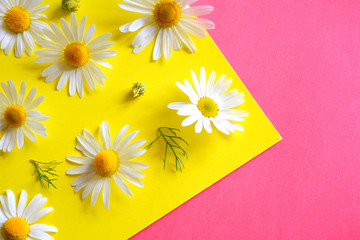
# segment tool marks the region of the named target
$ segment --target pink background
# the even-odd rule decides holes
[[[360,0],[200,0],[198,4],[207,4],[215,6],[215,11],[208,17],[216,23],[218,29],[209,32],[264,111],[284,138],[281,142],[200,194],[135,236],[131,240],[150,239],[302,239],[360,239],[360,40]]]

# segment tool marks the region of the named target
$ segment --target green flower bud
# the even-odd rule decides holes
[[[145,84],[138,82],[134,84],[132,89],[133,97],[136,97],[144,95],[146,86]]]
[[[80,7],[80,0],[62,0],[62,7],[65,11],[69,12],[73,12],[77,11]]]

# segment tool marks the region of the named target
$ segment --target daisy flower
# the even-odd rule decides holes
[[[206,15],[213,11],[213,7],[207,5],[192,7],[189,5],[198,1],[196,0],[125,0],[125,3],[118,4],[122,9],[145,14],[145,15],[134,21],[126,24],[120,27],[120,32],[134,32],[144,27],[135,38],[132,43],[134,48],[133,52],[136,54],[140,52],[156,37],[155,46],[153,52],[153,60],[158,60],[163,54],[167,60],[171,55],[173,50],[177,50],[183,48],[183,43],[192,53],[197,50],[188,32],[195,36],[202,38],[206,38],[206,32],[202,29],[214,29],[215,25],[212,21],[200,18],[198,16]]]
[[[2,208],[0,206],[0,240],[33,240],[37,239],[44,240],[53,240],[54,238],[46,232],[58,232],[57,228],[53,226],[42,224],[33,224],[38,220],[52,211],[53,211],[53,207],[48,207],[41,209],[47,201],[47,198],[42,198],[41,194],[36,195],[30,202],[26,208],[27,198],[27,191],[22,190],[17,207],[15,195],[11,190],[6,190],[7,196],[4,195],[0,195],[0,200]]]
[[[42,76],[47,77],[45,81],[49,83],[60,77],[56,90],[62,89],[69,79],[69,93],[72,97],[76,91],[82,98],[84,81],[86,81],[91,90],[95,90],[95,83],[104,86],[103,80],[107,79],[103,71],[96,65],[98,64],[111,69],[113,67],[107,62],[104,59],[116,56],[116,51],[105,50],[114,45],[114,41],[108,41],[112,34],[108,33],[102,35],[92,40],[95,30],[95,25],[90,26],[85,32],[86,16],[83,18],[78,26],[75,13],[71,13],[70,28],[65,19],[61,18],[61,25],[63,32],[53,23],[50,23],[51,31],[47,29],[44,30],[45,35],[53,41],[42,40],[38,40],[38,44],[49,49],[36,51],[35,54],[39,56],[35,61],[38,63],[55,63],[43,71]]]
[[[75,147],[82,152],[85,156],[68,156],[67,160],[74,163],[82,165],[68,170],[66,173],[72,175],[82,175],[72,182],[72,186],[75,186],[74,192],[77,192],[85,188],[82,194],[82,198],[86,198],[92,191],[91,202],[94,207],[101,189],[103,188],[102,196],[105,208],[109,210],[110,198],[110,180],[113,178],[118,187],[128,196],[134,196],[124,179],[133,184],[139,187],[145,186],[138,178],[144,178],[144,174],[136,169],[145,169],[149,167],[147,164],[130,160],[143,154],[147,151],[143,148],[137,149],[145,144],[146,140],[140,140],[130,144],[128,143],[135,138],[139,131],[134,131],[124,138],[125,134],[129,127],[128,125],[124,126],[112,142],[108,123],[104,120],[99,130],[102,143],[102,147],[96,139],[88,130],[84,129],[84,135],[77,135],[78,144]]]
[[[12,151],[17,143],[18,149],[22,148],[24,141],[24,134],[32,141],[36,141],[35,133],[46,138],[47,135],[45,126],[39,122],[49,119],[49,117],[42,114],[38,111],[34,109],[42,103],[44,96],[39,96],[34,100],[36,93],[36,88],[32,88],[28,95],[26,97],[26,85],[24,80],[22,83],[18,94],[14,83],[9,79],[7,86],[4,82],[0,82],[5,95],[0,92],[0,130],[6,129],[0,141],[0,150],[7,152]]]
[[[232,83],[232,79],[225,80],[227,76],[223,75],[215,82],[216,73],[212,71],[207,82],[205,67],[202,67],[200,73],[200,83],[195,73],[191,71],[193,82],[195,90],[188,80],[184,80],[184,84],[176,82],[176,85],[189,97],[190,103],[180,102],[170,103],[167,108],[178,110],[177,114],[181,116],[189,116],[182,122],[182,126],[188,126],[196,122],[195,129],[195,133],[200,133],[204,127],[208,134],[212,132],[211,121],[217,129],[227,135],[237,130],[244,131],[243,127],[233,122],[236,121],[244,121],[243,117],[249,116],[246,111],[231,109],[240,105],[245,102],[243,93],[238,93],[237,89],[226,92]]]
[[[37,40],[44,36],[43,31],[44,28],[48,28],[47,24],[37,19],[44,17],[46,18],[46,15],[39,13],[49,8],[49,5],[38,6],[42,3],[42,0],[0,0],[0,35],[1,49],[5,49],[5,55],[8,55],[15,45],[15,56],[19,57],[23,56],[25,50],[30,57],[35,47],[35,40]]]

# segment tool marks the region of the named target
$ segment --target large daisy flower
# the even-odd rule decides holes
[[[35,47],[35,40],[37,40],[44,36],[43,31],[44,28],[48,28],[47,24],[37,19],[43,17],[47,18],[45,15],[40,13],[49,7],[49,5],[38,6],[42,3],[42,0],[0,0],[0,35],[1,49],[5,49],[5,54],[8,55],[15,45],[15,56],[19,57],[23,56],[25,50],[30,57]]]
[[[39,40],[38,44],[49,49],[36,51],[35,54],[39,56],[35,61],[38,63],[55,63],[43,71],[42,76],[46,78],[46,83],[51,82],[60,77],[56,90],[62,89],[70,78],[69,93],[72,97],[77,91],[81,98],[83,94],[84,78],[91,90],[95,90],[95,83],[104,86],[103,80],[107,79],[103,71],[96,65],[98,64],[109,68],[113,67],[107,62],[104,59],[116,56],[116,51],[105,50],[114,45],[114,41],[108,41],[112,35],[111,33],[104,34],[92,40],[95,30],[95,25],[90,26],[85,33],[86,16],[83,18],[78,26],[75,13],[71,13],[70,28],[68,24],[62,17],[61,24],[63,32],[53,23],[49,23],[52,31],[45,29],[44,34],[53,41]]]
[[[198,16],[206,15],[213,11],[214,7],[205,5],[202,6],[190,7],[190,4],[197,2],[197,0],[125,0],[125,3],[120,3],[119,5],[122,9],[145,14],[145,15],[134,21],[126,24],[120,27],[120,32],[134,32],[145,26],[135,38],[132,43],[134,48],[133,52],[136,54],[142,51],[152,40],[157,35],[155,45],[153,52],[153,60],[158,60],[163,54],[167,60],[171,55],[173,50],[177,50],[182,48],[184,43],[191,53],[196,51],[195,45],[187,32],[198,37],[205,38],[207,33],[202,29],[214,29],[215,25],[212,21],[200,18]]]
[[[0,200],[2,208],[0,206],[0,240],[33,240],[37,239],[44,240],[53,240],[54,238],[46,232],[58,232],[57,228],[53,226],[42,224],[33,224],[38,220],[52,211],[53,211],[53,207],[47,207],[42,209],[48,198],[42,198],[41,194],[36,195],[30,202],[26,208],[27,198],[27,191],[22,190],[17,207],[15,195],[11,190],[6,190],[7,196],[3,195],[0,195]]]
[[[244,121],[243,117],[249,116],[246,111],[231,109],[240,105],[245,102],[243,93],[238,93],[237,89],[226,92],[232,83],[232,79],[225,80],[227,76],[223,75],[215,82],[216,75],[215,71],[210,74],[208,82],[207,81],[205,68],[202,66],[200,73],[200,83],[195,73],[191,71],[193,82],[195,90],[188,80],[184,80],[184,84],[176,82],[176,85],[189,97],[190,103],[180,102],[171,103],[167,106],[171,109],[178,110],[178,115],[183,116],[189,116],[182,122],[182,126],[188,126],[196,122],[195,129],[195,133],[200,133],[204,127],[208,134],[212,132],[211,121],[216,128],[227,135],[237,130],[244,131],[243,127],[233,122],[236,121]]]
[[[85,156],[68,156],[67,160],[74,163],[83,165],[68,170],[66,173],[72,175],[82,175],[72,182],[72,186],[75,186],[74,192],[78,192],[83,188],[85,188],[82,194],[82,198],[86,198],[92,191],[91,202],[94,207],[100,191],[103,187],[103,201],[107,210],[109,208],[110,200],[110,180],[112,177],[118,186],[127,196],[134,196],[124,179],[133,184],[139,187],[145,186],[138,178],[144,178],[144,174],[136,169],[145,169],[149,167],[147,164],[130,160],[143,154],[147,151],[143,148],[137,149],[145,144],[146,140],[141,140],[128,144],[135,138],[139,131],[134,131],[124,138],[125,134],[129,127],[128,125],[124,126],[112,142],[108,123],[104,120],[99,130],[102,143],[102,147],[96,139],[88,130],[84,129],[84,135],[77,135],[78,144],[75,147],[82,152]]]
[[[22,83],[18,94],[14,84],[10,79],[7,86],[4,82],[0,82],[5,95],[0,92],[0,130],[6,129],[0,141],[0,150],[7,152],[12,151],[17,144],[19,149],[24,145],[24,134],[32,141],[36,141],[35,133],[46,138],[47,135],[45,126],[39,122],[49,119],[49,117],[42,114],[38,111],[34,109],[42,103],[44,96],[39,96],[34,100],[36,93],[36,88],[32,88],[28,95],[26,97],[26,85],[24,81]]]

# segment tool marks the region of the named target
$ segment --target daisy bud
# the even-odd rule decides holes
[[[133,97],[136,97],[141,96],[145,94],[145,91],[146,85],[142,83],[137,82],[137,83],[134,84],[132,89]]]
[[[77,11],[80,7],[80,0],[62,0],[62,6],[63,10],[64,10],[68,12],[73,12]]]

